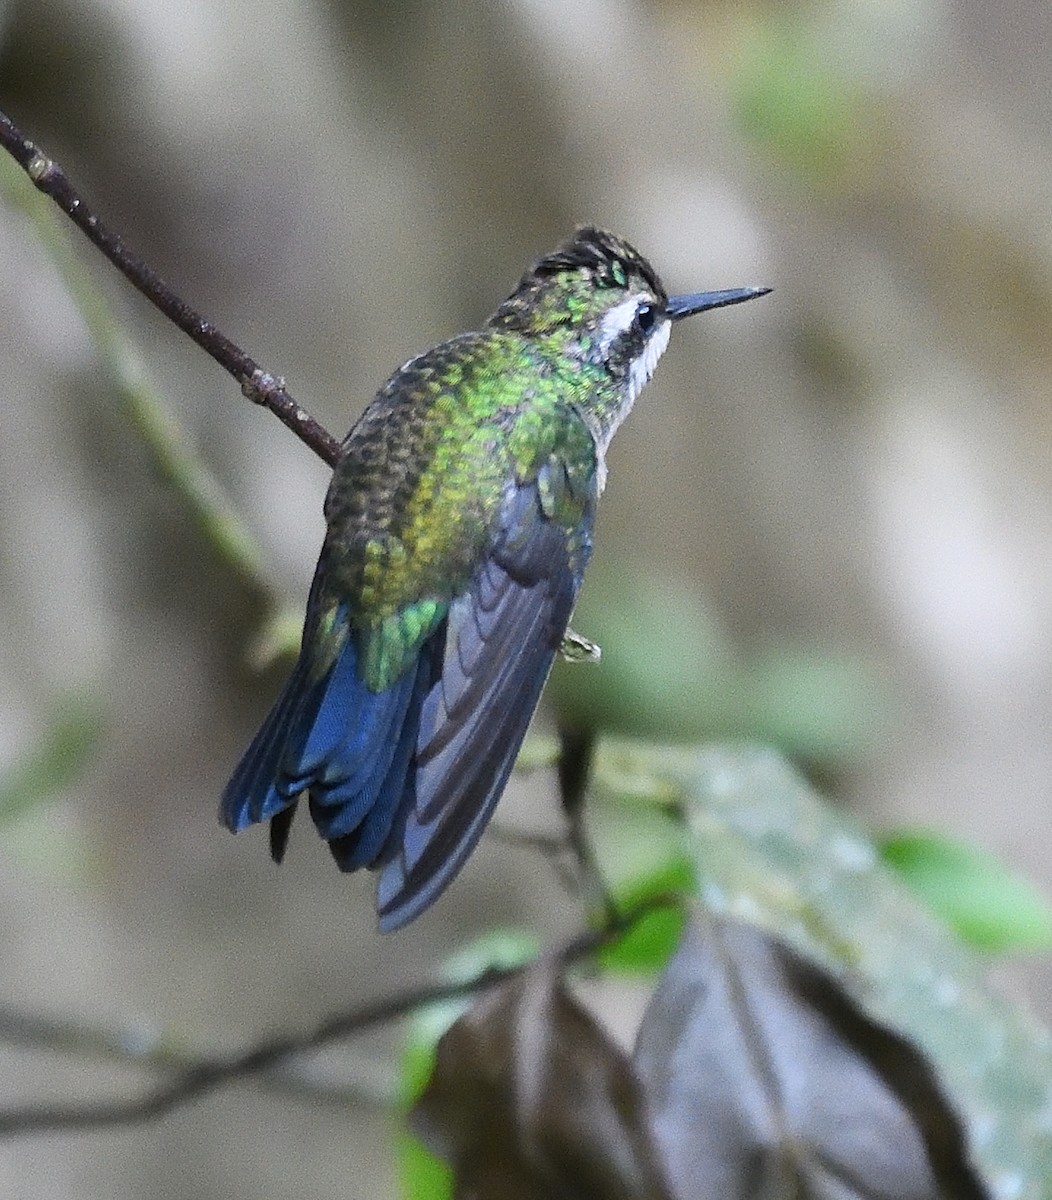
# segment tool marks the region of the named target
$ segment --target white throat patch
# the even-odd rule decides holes
[[[611,439],[627,416],[640,392],[653,375],[656,365],[669,344],[671,321],[663,315],[640,355],[629,367],[627,393],[616,411],[608,415],[601,428],[598,422],[589,421],[596,444],[597,456],[597,481],[600,492],[605,485],[606,473],[605,454]],[[643,295],[636,295],[621,302],[609,310],[600,321],[596,339],[596,349],[603,358],[607,357],[615,340],[629,329],[644,299]]]
[[[652,376],[658,361],[668,346],[672,322],[666,318],[662,318],[658,327],[649,340],[642,355],[631,365],[629,376],[630,405],[639,393]]]

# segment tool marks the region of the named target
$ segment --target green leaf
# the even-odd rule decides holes
[[[403,1130],[397,1137],[396,1152],[401,1193],[405,1200],[449,1200],[453,1195],[453,1173],[449,1166],[429,1150],[415,1137]]]
[[[630,929],[615,942],[601,950],[598,957],[600,963],[606,970],[633,975],[653,975],[664,969],[679,944],[686,921],[685,909],[670,905],[647,913],[634,922]],[[695,882],[692,865],[685,859],[668,862],[665,868],[641,880],[636,888],[627,891],[619,897],[619,907],[626,909],[644,904],[647,900],[660,895],[676,893],[689,894]]]
[[[952,840],[934,831],[900,831],[882,838],[879,844],[882,859],[894,869],[915,895],[964,939],[985,950],[1046,950],[1052,947],[1052,907],[1034,886],[983,850]]]
[[[590,845],[604,883],[619,910],[627,911],[657,897],[677,893],[689,897],[697,887],[694,864],[688,853],[682,825],[663,809],[638,803],[638,795],[630,800],[599,800],[585,810]],[[684,911],[670,905],[641,917],[622,937],[599,952],[599,962],[608,969],[633,974],[650,974],[662,970],[678,946],[685,920]]]
[[[94,752],[102,734],[103,724],[98,706],[82,697],[68,697],[57,706],[36,746],[0,778],[0,823],[12,821],[38,805],[51,799],[72,784]]]

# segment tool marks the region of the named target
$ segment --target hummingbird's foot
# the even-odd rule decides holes
[[[563,637],[560,648],[560,653],[563,659],[568,662],[589,662],[596,663],[600,662],[602,653],[601,648],[598,644],[568,628]]]

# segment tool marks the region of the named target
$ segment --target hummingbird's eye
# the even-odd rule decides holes
[[[639,330],[645,337],[650,335],[656,325],[657,319],[657,313],[653,306],[649,304],[642,304],[636,312],[635,321]]]

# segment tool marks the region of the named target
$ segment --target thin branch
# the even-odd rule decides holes
[[[575,869],[577,859],[569,836],[521,831],[507,826],[494,819],[487,828],[487,838],[508,846],[531,850],[541,855],[550,866],[558,882],[570,896],[575,897],[580,893],[580,880]]]
[[[163,1032],[134,1023],[126,1027],[103,1026],[37,1014],[0,1005],[0,1042],[27,1050],[110,1063],[175,1078],[212,1062],[212,1058],[167,1038]],[[396,1073],[371,1061],[353,1060],[345,1064],[341,1059],[341,1078],[330,1078],[312,1060],[288,1058],[256,1076],[259,1084],[267,1090],[315,1102],[370,1105],[391,1108],[398,1094]]]
[[[17,128],[7,116],[0,111],[0,146],[15,159],[39,191],[47,195],[142,294],[237,380],[246,398],[269,409],[330,466],[335,466],[342,453],[341,444],[316,421],[288,394],[283,381],[263,368],[205,318],[194,310],[150,267],[127,247],[122,238],[103,224],[74,187],[64,171]]]
[[[561,723],[558,731],[560,747],[557,768],[561,805],[567,820],[568,840],[577,861],[586,897],[591,909],[604,912],[607,924],[617,921],[617,905],[607,886],[587,833],[584,818],[584,802],[587,785],[593,769],[597,736],[594,730],[579,729]]]
[[[22,177],[13,164],[0,159],[0,183],[12,201],[24,209],[39,240],[62,278],[65,288],[87,328],[101,362],[110,375],[118,395],[162,478],[172,487],[206,540],[221,558],[275,607],[258,543],[212,473],[198,457],[175,419],[145,377],[140,357],[72,247],[65,227],[61,227],[52,208],[31,201],[35,198],[21,185]]]
[[[84,1104],[46,1104],[0,1110],[0,1138],[59,1131],[76,1132],[135,1125],[157,1119],[221,1086],[267,1070],[291,1056],[396,1020],[430,1004],[471,996],[495,986],[521,973],[529,964],[514,967],[487,970],[467,980],[421,986],[372,1002],[353,1010],[333,1016],[308,1033],[266,1040],[230,1058],[199,1060],[175,1078],[130,1099]],[[581,961],[621,935],[646,913],[679,902],[676,896],[656,897],[620,916],[604,929],[583,933],[553,953],[563,967]],[[135,1055],[130,1051],[127,1058],[134,1063]]]

